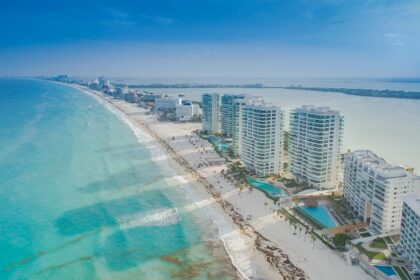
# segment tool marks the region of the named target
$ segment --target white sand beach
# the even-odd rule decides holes
[[[101,93],[81,87],[75,86],[87,93],[92,94],[124,115],[134,128],[148,134],[151,140],[148,145],[157,146],[165,151],[165,156],[156,156],[155,160],[164,162],[176,171],[175,177],[186,187],[186,191],[193,189],[188,195],[192,198],[191,210],[195,207],[208,207],[214,221],[219,228],[221,237],[229,254],[241,277],[245,279],[312,279],[316,280],[337,279],[351,280],[358,279],[373,279],[358,266],[353,266],[349,264],[337,253],[331,250],[318,240],[314,243],[302,233],[295,233],[295,229],[273,212],[278,206],[261,192],[254,190],[250,191],[246,189],[242,191],[222,175],[222,170],[229,169],[225,163],[215,166],[208,164],[214,160],[222,160],[214,150],[211,144],[195,135],[193,131],[201,128],[201,124],[191,123],[159,122],[155,116],[147,113],[148,111],[133,104],[106,96]]]

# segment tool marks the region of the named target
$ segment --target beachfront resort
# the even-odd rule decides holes
[[[304,105],[289,112],[283,111],[279,105],[265,102],[263,97],[231,94],[204,93],[200,102],[185,101],[183,96],[165,96],[135,88],[117,87],[101,79],[85,84],[93,89],[99,90],[116,99],[121,99],[147,109],[162,122],[200,122],[202,126],[190,140],[202,150],[206,142],[214,149],[202,151],[207,155],[209,168],[223,163],[228,167],[220,172],[223,178],[236,186],[239,191],[260,192],[276,205],[273,214],[285,220],[296,229],[294,234],[302,231],[344,258],[352,265],[358,265],[375,279],[419,279],[419,203],[420,179],[410,168],[390,164],[371,151],[363,150],[343,152],[342,147],[344,132],[344,116],[334,109]],[[290,122],[285,124],[285,116],[288,112]],[[198,162],[199,169],[203,162]]]

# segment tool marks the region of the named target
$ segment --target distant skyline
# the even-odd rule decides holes
[[[258,0],[211,0],[99,1],[84,1],[18,0],[3,3],[0,12],[0,75],[50,75],[64,73],[75,76],[90,76],[101,75],[119,77],[365,77],[420,77],[420,0],[298,0],[294,1]]]

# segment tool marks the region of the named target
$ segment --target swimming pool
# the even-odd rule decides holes
[[[326,206],[322,205],[319,205],[315,207],[311,207],[305,206],[299,207],[302,211],[308,215],[313,219],[319,223],[325,227],[323,228],[328,228],[335,227],[339,225],[332,216],[332,215]]]
[[[218,143],[217,145],[216,143],[216,148],[220,151],[226,151],[228,148],[228,144],[222,143]]]
[[[374,265],[374,267],[383,273],[388,276],[392,276],[397,274],[396,273],[394,269],[390,266],[376,265]]]
[[[228,144],[224,143],[222,138],[217,137],[217,136],[212,135],[205,138],[214,145],[217,150],[222,152],[227,150],[228,148]]]
[[[263,181],[259,181],[252,178],[248,178],[247,181],[248,183],[257,188],[263,191],[269,195],[270,197],[277,198],[283,196],[284,194],[283,190],[280,189],[275,186]]]
[[[212,135],[210,137],[209,135],[206,139],[213,144],[215,144],[220,142],[220,138],[216,136]]]

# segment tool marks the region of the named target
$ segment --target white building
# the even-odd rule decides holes
[[[156,102],[154,101],[162,97],[162,95],[160,94],[144,93],[142,100],[145,102]]]
[[[202,111],[203,113],[202,118],[203,130],[209,133],[215,134],[220,133],[219,114],[219,95],[216,93],[206,93],[202,95]]]
[[[155,111],[175,110],[177,106],[182,104],[182,99],[179,97],[170,97],[167,96],[163,97],[155,99]]]
[[[220,111],[221,117],[221,134],[227,137],[232,137],[233,131],[234,106],[234,102],[238,100],[244,100],[246,97],[246,95],[230,94],[224,94],[221,98],[221,113]]]
[[[197,104],[194,104],[190,101],[183,101],[181,105],[177,105],[176,108],[176,116],[177,120],[182,121],[189,121],[194,117],[198,116],[201,114],[201,110]]]
[[[389,164],[384,160],[369,150],[359,150],[348,154],[345,159],[344,180],[344,199],[354,213],[364,222],[369,222],[372,230],[376,233],[388,233],[398,231],[400,228],[402,211],[403,198],[414,193],[415,189],[420,188],[420,181],[418,177],[407,171],[402,167]]]
[[[290,170],[297,181],[305,181],[311,186],[320,189],[330,189],[336,186],[339,169],[339,158],[341,150],[343,126],[344,119],[339,112],[326,107],[303,106],[294,110],[290,114],[289,158],[290,164]]]
[[[240,134],[241,132],[241,110],[242,106],[249,105],[257,103],[261,103],[263,102],[263,98],[261,97],[247,96],[246,95],[244,99],[234,99],[232,105],[232,150],[234,154],[238,156],[240,154],[241,140]]]
[[[282,143],[282,128],[283,113],[279,107],[273,105],[262,103],[246,105],[241,107],[240,130],[240,139],[241,144],[240,153],[240,157],[246,168],[253,171],[260,176],[266,176],[272,174],[279,174],[281,169]]]
[[[420,273],[420,196],[411,196],[404,199],[402,214],[401,231],[400,240],[400,244],[405,256],[407,256],[413,266],[415,272]]]

